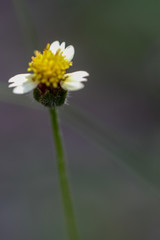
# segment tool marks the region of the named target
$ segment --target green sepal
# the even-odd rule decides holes
[[[67,91],[61,88],[62,87],[56,88],[51,88],[43,86],[36,86],[38,87],[33,90],[33,96],[35,100],[39,102],[43,105],[47,107],[54,107],[63,105],[65,102],[66,97],[67,95]]]

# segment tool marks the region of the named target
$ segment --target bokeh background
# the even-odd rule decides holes
[[[138,0],[91,0],[1,0],[0,15],[0,68],[1,72],[0,85],[0,206],[0,240],[48,240],[52,239],[61,240],[66,239],[66,235],[56,172],[55,151],[52,139],[50,122],[48,110],[35,103],[30,93],[24,96],[14,96],[8,86],[7,79],[16,74],[26,72],[27,66],[34,49],[42,50],[45,46],[55,40],[66,41],[67,45],[73,44],[76,49],[76,53],[72,70],[86,70],[91,74],[84,90],[69,94],[68,105],[60,108],[59,111],[63,132],[76,215],[81,239],[86,240],[129,240],[160,240],[160,115],[159,111],[160,95],[160,1]]]

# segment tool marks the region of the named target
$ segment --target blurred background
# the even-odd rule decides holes
[[[0,17],[0,67],[1,72],[0,85],[0,211],[0,240],[47,240],[54,239],[62,240],[66,239],[64,221],[56,172],[56,165],[48,110],[36,103],[33,99],[31,94],[20,96],[13,95],[8,86],[8,79],[14,75],[26,72],[31,57],[35,49],[43,50],[47,43],[51,43],[56,40],[63,41],[74,46],[76,51],[71,71],[86,70],[91,74],[84,90],[71,93],[68,100],[69,104],[60,108],[59,111],[67,156],[69,173],[80,236],[84,240],[129,240],[160,240],[160,232],[160,115],[159,111],[160,97],[160,1],[138,0],[133,1],[121,0],[44,0],[1,0]]]

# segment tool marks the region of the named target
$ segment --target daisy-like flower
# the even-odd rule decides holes
[[[13,93],[18,94],[24,94],[31,91],[36,88],[40,89],[43,93],[45,89],[55,92],[55,90],[59,90],[62,89],[66,91],[73,91],[78,90],[83,88],[84,86],[83,82],[87,81],[86,77],[90,75],[85,71],[79,71],[71,73],[66,73],[66,71],[72,64],[72,60],[74,56],[75,51],[73,46],[71,45],[65,48],[65,42],[59,43],[59,41],[54,41],[51,45],[47,44],[46,48],[44,49],[43,53],[38,52],[40,51],[35,51],[35,55],[32,60],[29,64],[28,71],[33,73],[19,74],[9,79],[9,88],[13,87]]]

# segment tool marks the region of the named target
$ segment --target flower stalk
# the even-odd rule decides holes
[[[72,202],[71,193],[68,180],[67,173],[66,165],[63,148],[62,142],[59,125],[57,113],[56,108],[50,108],[50,114],[52,127],[55,144],[57,159],[57,170],[60,188],[62,201],[64,212],[66,223],[67,230],[68,234],[68,239],[71,240],[79,240],[77,228],[76,224],[74,211]]]

